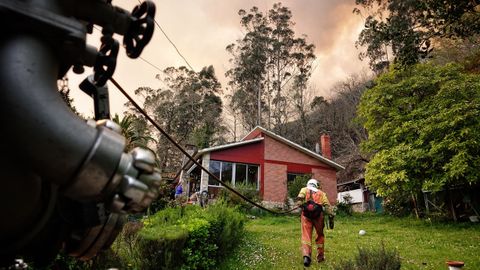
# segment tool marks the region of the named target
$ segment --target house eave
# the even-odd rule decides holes
[[[251,140],[241,141],[233,143],[222,145],[217,146],[203,149],[199,150],[198,153],[200,155],[210,152],[222,150],[234,147],[240,146],[257,142],[264,140],[263,136],[258,138],[252,139]]]
[[[301,152],[319,160],[324,163],[336,169],[337,171],[346,169],[343,166],[335,162],[316,153],[306,148],[283,137],[272,132],[267,130],[264,128],[260,126],[256,126],[252,131],[242,138],[242,140],[248,137],[249,134],[258,129],[264,133],[290,146],[300,151]]]

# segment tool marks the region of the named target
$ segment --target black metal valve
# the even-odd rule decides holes
[[[103,86],[112,76],[115,70],[116,66],[116,61],[119,49],[119,43],[109,35],[104,35],[102,38],[102,44],[99,51],[95,62],[94,69],[94,81],[97,86]]]
[[[155,4],[150,1],[145,1],[140,5],[136,6],[133,10],[131,14],[134,19],[131,24],[127,32],[124,36],[123,43],[126,49],[127,56],[131,58],[135,58],[139,57],[143,50],[146,45],[148,44],[152,37],[154,29]]]

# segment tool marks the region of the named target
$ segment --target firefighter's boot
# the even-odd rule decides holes
[[[309,256],[305,256],[303,257],[304,259],[304,265],[305,267],[309,267],[311,263],[311,258]]]

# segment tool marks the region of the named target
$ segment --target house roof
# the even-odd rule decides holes
[[[333,167],[338,170],[342,170],[345,169],[343,166],[310,150],[295,143],[279,135],[260,126],[257,126],[245,136],[242,139],[242,141],[248,138],[256,133],[261,134],[259,133],[263,133],[277,140],[286,144],[299,151],[303,153],[319,160],[324,163]]]
[[[196,159],[200,158],[203,154],[207,153],[226,149],[239,146],[255,143],[264,140],[264,137],[259,137],[262,133],[267,135],[299,151],[320,161],[338,170],[344,170],[345,168],[341,165],[310,150],[295,143],[260,126],[257,126],[239,141],[237,142],[202,149],[197,152],[194,156],[195,160]],[[196,166],[191,162],[185,167],[190,169],[188,171],[193,170]]]
[[[230,148],[249,144],[257,142],[264,140],[263,136],[258,138],[256,138],[248,140],[244,140],[237,142],[206,148],[202,149],[197,152],[193,156],[194,159],[197,160],[204,154],[207,153],[214,151],[222,150]],[[190,173],[196,166],[192,161],[188,161],[184,168],[188,168],[187,172]]]
[[[199,153],[200,155],[205,153],[215,151],[222,150],[230,148],[239,146],[253,143],[261,141],[265,138],[262,137],[257,137],[259,138],[256,138],[248,140],[243,140],[242,138],[242,141],[231,143],[223,145],[216,146],[208,148],[205,148],[198,151],[198,155]]]

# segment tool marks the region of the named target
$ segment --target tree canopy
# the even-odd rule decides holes
[[[229,85],[232,90],[231,104],[242,116],[243,124],[246,129],[250,129],[257,125],[263,125],[270,129],[274,129],[291,120],[292,111],[304,110],[304,93],[307,88],[307,82],[310,77],[312,63],[315,58],[314,51],[314,45],[307,42],[305,36],[296,37],[293,27],[292,13],[288,7],[284,7],[281,3],[276,3],[267,13],[263,13],[256,7],[251,8],[248,12],[244,10],[239,11],[241,27],[246,31],[244,37],[227,46],[227,50],[232,56],[232,67],[226,74],[230,80]],[[282,134],[281,130],[276,131]]]
[[[358,14],[366,13],[365,27],[360,34],[356,44],[366,47],[366,51],[360,54],[360,58],[368,58],[372,69],[377,70],[383,69],[391,60],[387,58],[390,51],[393,55],[397,66],[411,65],[418,63],[420,58],[428,55],[432,50],[434,38],[464,38],[480,33],[480,0],[446,0],[442,1],[434,0],[355,0],[358,7],[353,10]]]
[[[224,131],[224,126],[221,118],[222,108],[222,101],[220,97],[221,86],[216,77],[213,66],[203,68],[199,73],[183,67],[176,68],[172,67],[166,68],[158,78],[164,82],[164,87],[157,89],[145,87],[138,88],[134,94],[144,96],[144,108],[162,127],[165,131],[181,144],[192,144],[200,148],[204,148],[223,141],[222,135]],[[180,163],[181,155],[164,136],[151,129],[150,133],[158,135],[157,146],[161,167],[175,168]]]
[[[480,101],[480,76],[472,74],[465,73],[462,66],[453,64],[438,66],[430,64],[420,64],[407,69],[393,69],[378,78],[373,88],[367,90],[363,96],[359,108],[359,115],[369,133],[369,139],[362,144],[363,148],[373,155],[367,167],[366,174],[366,182],[382,196],[408,193],[423,190],[437,191],[457,185],[469,185],[480,181]]]

